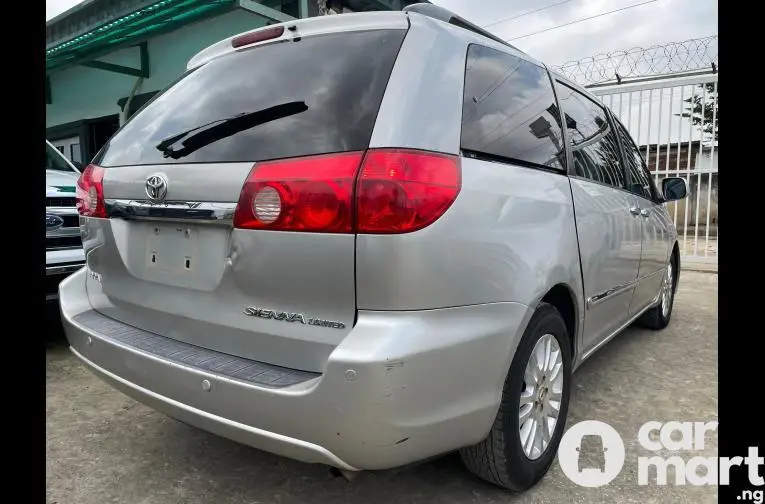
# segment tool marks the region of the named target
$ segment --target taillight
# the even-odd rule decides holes
[[[372,149],[365,153],[357,152],[325,155],[257,163],[244,184],[234,217],[234,224],[236,228],[308,232],[393,234],[405,233],[421,229],[435,222],[453,203],[460,191],[461,177],[459,160],[456,156],[420,151],[393,149]]]
[[[105,169],[90,163],[82,172],[78,180],[76,188],[76,203],[79,214],[84,216],[105,218],[107,217],[105,207],[103,189],[103,180]]]
[[[380,149],[367,151],[358,179],[356,191],[357,213],[356,232],[384,234],[405,233],[421,229],[431,224],[441,217],[456,199],[461,185],[461,172],[458,158],[454,156],[418,151],[391,149]]]
[[[258,163],[253,169],[243,187],[234,218],[234,224],[237,228],[336,233],[352,233],[353,191],[355,178],[363,153],[354,152]]]

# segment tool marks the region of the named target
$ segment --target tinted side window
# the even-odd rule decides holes
[[[560,120],[550,79],[546,70],[532,63],[500,51],[478,45],[470,45],[468,50],[463,101],[461,146],[462,150],[515,161],[565,170],[565,152],[563,148]]]
[[[362,150],[368,147],[375,121],[397,54],[406,34],[406,30],[371,30],[304,37],[298,42],[280,42],[246,49],[215,59],[187,74],[137,112],[108,142],[95,162],[108,167],[126,165],[184,163],[248,162],[336,152]]]
[[[624,172],[621,166],[618,143],[604,108],[586,96],[562,83],[559,83],[559,100],[566,119],[566,126],[574,160],[574,170],[576,175],[623,189],[626,185]]]
[[[624,149],[624,157],[626,166],[629,170],[630,178],[628,189],[632,192],[650,200],[654,200],[655,196],[651,179],[641,155],[630,135],[621,123],[617,121],[616,126],[621,141]]]

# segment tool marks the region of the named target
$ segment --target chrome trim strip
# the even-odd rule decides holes
[[[168,220],[186,222],[192,222],[204,224],[232,224],[237,203],[213,202],[171,201],[160,203],[153,203],[147,200],[106,199],[105,204],[106,210],[109,217],[115,217],[131,220]]]
[[[624,284],[620,285],[607,290],[603,292],[590,297],[586,301],[586,306],[588,310],[593,306],[603,301],[609,297],[623,292],[634,286],[638,280],[634,280]]]
[[[78,215],[78,211],[76,207],[58,207],[50,206],[46,208],[46,213],[49,213],[61,216],[67,216]]]

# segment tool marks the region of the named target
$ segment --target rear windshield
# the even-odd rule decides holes
[[[123,126],[103,148],[93,162],[106,167],[130,165],[184,163],[245,162],[366,149],[368,145],[381,101],[398,52],[405,36],[406,30],[374,30],[317,36],[251,48],[216,59],[189,73],[149,103]]]

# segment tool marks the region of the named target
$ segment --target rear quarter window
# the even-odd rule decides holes
[[[461,146],[462,150],[479,156],[483,155],[500,161],[513,162],[532,166],[565,170],[565,152],[560,123],[560,117],[551,81],[546,69],[523,59],[495,49],[474,44],[469,46],[467,57],[463,103]]]
[[[657,198],[652,179],[648,171],[644,160],[631,136],[622,123],[616,120],[616,129],[618,133],[622,144],[624,155],[625,167],[629,172],[629,179],[628,190],[646,199],[655,201]]]
[[[245,162],[367,149],[383,95],[400,47],[406,34],[406,30],[372,30],[322,35],[253,47],[218,58],[189,73],[145,106],[123,126],[103,148],[94,162],[106,167],[149,164]],[[220,122],[239,114],[246,115],[221,134]],[[168,138],[195,128],[200,128],[173,142],[168,150]],[[164,141],[164,149],[157,148]]]
[[[594,100],[560,81],[558,90],[561,109],[565,115],[569,141],[571,146],[575,175],[603,184],[622,189],[626,184],[625,174],[620,159],[619,144],[605,108]]]

